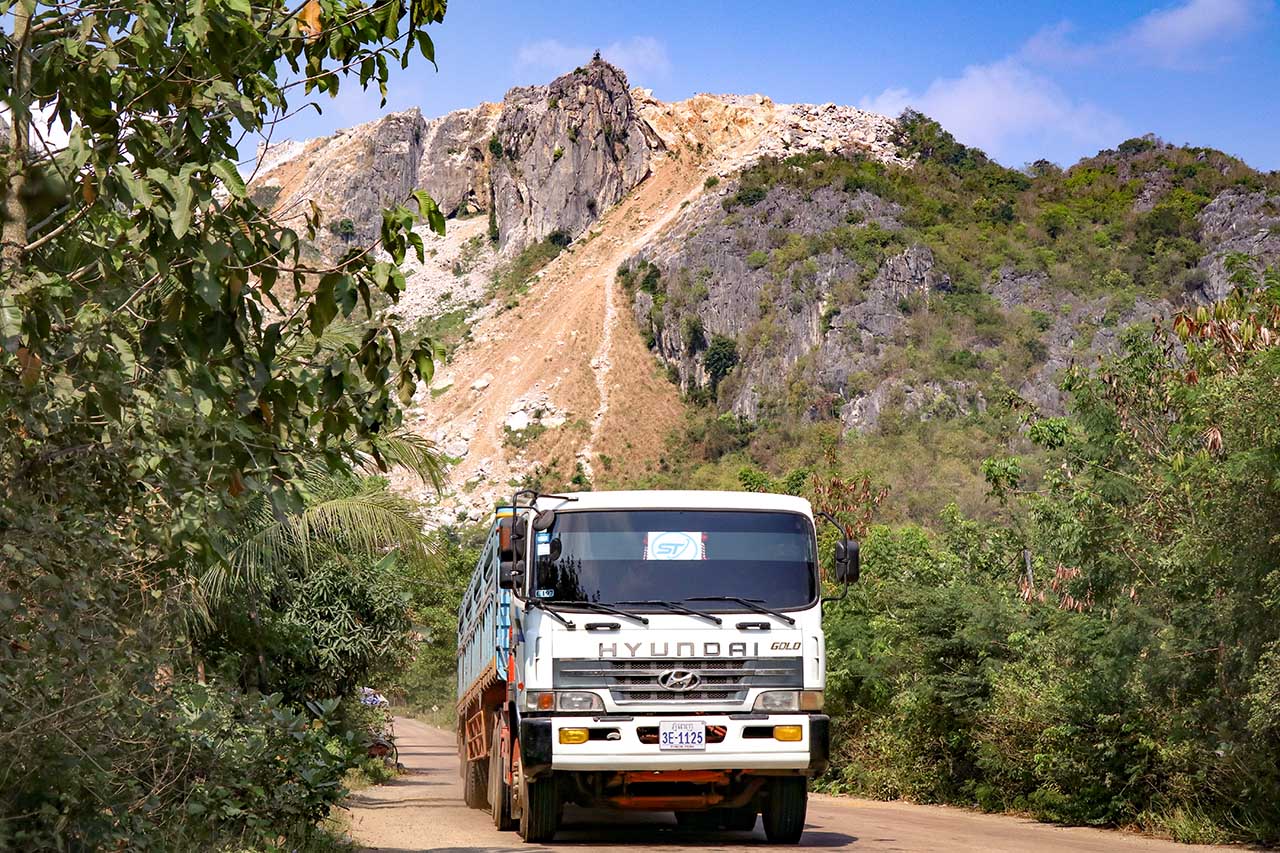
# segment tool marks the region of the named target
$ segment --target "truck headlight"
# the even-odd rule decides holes
[[[792,712],[821,710],[824,703],[823,691],[811,690],[784,690],[780,691],[766,691],[760,694],[755,701],[753,709],[757,711],[774,712]]]
[[[562,691],[557,693],[557,706],[559,710],[579,712],[590,711],[603,711],[603,702],[597,694],[583,691]]]

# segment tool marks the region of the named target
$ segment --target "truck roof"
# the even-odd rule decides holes
[[[673,509],[779,511],[796,512],[812,518],[811,504],[805,499],[788,495],[749,492],[684,490],[636,490],[632,491],[601,491],[570,493],[562,494],[576,499],[570,503],[553,496],[542,496],[537,503],[538,509],[553,509],[559,512],[614,509]]]

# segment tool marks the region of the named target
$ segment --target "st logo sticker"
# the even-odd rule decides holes
[[[705,539],[703,532],[687,531],[651,531],[646,534],[644,560],[706,560]]]

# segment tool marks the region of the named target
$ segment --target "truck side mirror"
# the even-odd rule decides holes
[[[523,572],[516,568],[524,564],[523,537],[519,536],[521,526],[516,517],[500,519],[498,523],[498,584],[501,589],[514,590],[519,594],[523,591],[524,581]]]
[[[835,573],[838,580],[843,583],[852,583],[857,582],[860,576],[860,550],[858,542],[845,540],[836,543],[835,550]]]
[[[501,561],[509,561],[513,559],[512,536],[513,518],[501,518],[498,522],[498,556]]]
[[[500,560],[499,565],[498,584],[501,589],[512,590],[519,594],[523,594],[524,581],[523,572],[518,569],[516,561]]]

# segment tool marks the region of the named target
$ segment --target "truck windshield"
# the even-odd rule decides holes
[[[536,575],[532,594],[543,601],[615,603],[649,598],[678,602],[703,596],[731,596],[754,599],[772,608],[795,608],[810,605],[817,596],[814,530],[806,516],[785,512],[675,510],[559,512],[551,529],[535,534]],[[698,604],[699,609],[744,610],[732,601]]]

